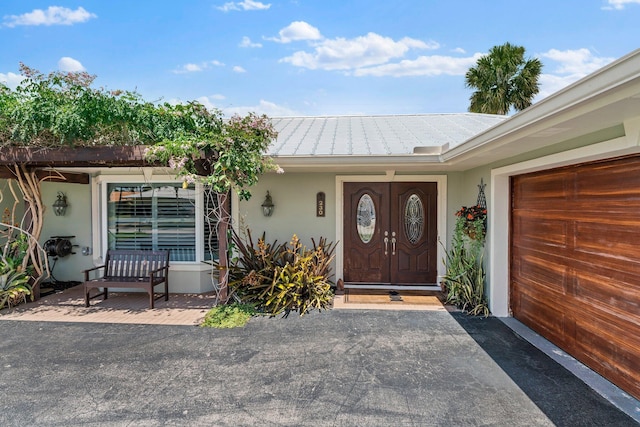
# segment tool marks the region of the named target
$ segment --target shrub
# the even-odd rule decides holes
[[[233,303],[234,304],[220,305],[212,308],[206,315],[201,325],[202,327],[227,328],[241,327],[245,326],[251,317],[257,314],[254,306],[249,304]]]
[[[484,292],[485,274],[483,263],[484,241],[486,226],[484,216],[472,219],[465,215],[457,214],[456,225],[451,244],[451,248],[447,251],[445,260],[446,268],[446,274],[442,277],[442,282],[445,293],[446,302],[455,305],[469,314],[489,316],[490,312]],[[470,234],[469,230],[478,231]]]
[[[335,244],[327,242],[325,238],[320,238],[317,244],[312,238],[313,249],[308,249],[302,245],[295,234],[289,244],[266,243],[263,235],[255,246],[249,231],[247,231],[247,243],[234,232],[232,236],[232,247],[238,252],[238,257],[231,260],[229,269],[230,287],[244,302],[255,305],[256,309],[273,316],[283,313],[287,315],[292,311],[297,311],[301,316],[315,309],[328,309],[333,301],[333,284],[329,279],[331,262],[334,257]]]
[[[28,295],[32,296],[32,289],[28,282],[29,278],[25,272],[13,268],[6,263],[3,263],[0,267],[0,309],[4,308],[6,304],[9,307],[16,305],[23,301],[26,302],[26,296]]]

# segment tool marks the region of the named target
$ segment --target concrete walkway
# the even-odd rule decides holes
[[[19,305],[14,308],[0,310],[0,320],[15,320],[61,322],[84,322],[145,324],[166,325],[199,325],[209,309],[215,305],[215,293],[195,294],[170,294],[168,302],[162,299],[155,300],[155,309],[149,309],[148,293],[140,292],[109,292],[109,297],[106,301],[101,298],[90,300],[91,307],[85,307],[83,290],[81,285],[43,297],[37,301]]]
[[[226,330],[181,326],[51,322],[1,321],[0,361],[4,370],[0,380],[0,426],[257,426],[590,426],[629,426],[637,424],[564,368],[538,350],[496,318],[471,318],[459,313],[435,311],[332,310],[300,317],[252,319],[246,327]]]

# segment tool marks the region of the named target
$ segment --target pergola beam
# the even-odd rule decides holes
[[[144,151],[147,146],[101,146],[97,147],[0,147],[0,166],[10,166],[19,164],[31,167],[101,167],[150,166],[154,165],[145,160]]]

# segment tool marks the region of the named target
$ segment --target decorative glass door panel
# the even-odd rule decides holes
[[[345,282],[364,283],[415,284],[435,284],[437,277],[437,211],[436,207],[437,187],[436,183],[407,182],[409,183],[344,183],[344,278]]]

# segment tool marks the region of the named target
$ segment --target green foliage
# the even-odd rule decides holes
[[[138,93],[134,92],[91,87],[95,77],[84,72],[55,72],[45,75],[21,63],[22,81],[14,91],[0,84],[0,146],[86,146],[147,145],[146,157],[148,161],[166,164],[187,184],[199,180],[218,193],[225,193],[234,188],[242,199],[249,199],[249,189],[265,171],[279,169],[265,154],[276,133],[267,117],[250,114],[245,117],[235,116],[225,121],[220,111],[211,111],[195,100],[185,104],[153,103],[144,101]]]
[[[446,273],[442,280],[445,292],[446,302],[455,305],[470,314],[488,316],[490,313],[484,292],[485,274],[483,263],[485,228],[485,218],[481,215],[470,220],[464,215],[457,215],[456,224],[450,248],[447,252],[445,261],[446,267]]]
[[[29,278],[24,271],[20,271],[4,262],[0,263],[0,309],[4,308],[6,304],[10,307],[16,305],[22,301],[26,301],[26,296],[29,295],[32,297],[32,289],[28,282]]]
[[[223,121],[219,112],[211,112],[197,102],[175,105],[145,102],[136,92],[116,90],[112,91],[90,87],[96,77],[83,72],[71,73],[55,72],[45,75],[21,63],[22,80],[14,92],[5,86],[0,88],[0,145],[49,146],[152,145],[159,141],[172,140],[187,136],[204,138],[211,134],[220,133]]]
[[[248,188],[257,183],[259,176],[268,170],[277,170],[283,172],[269,159],[264,156],[271,142],[277,135],[267,117],[251,113],[245,117],[234,116],[223,124],[219,132],[208,134],[206,138],[196,137],[190,135],[172,140],[164,140],[146,150],[146,158],[150,161],[159,161],[169,165],[187,184],[199,180],[217,193],[226,193],[232,189],[236,190],[241,200],[247,200],[250,196]]]
[[[257,183],[259,176],[269,169],[281,171],[265,154],[276,133],[267,117],[250,114],[245,117],[235,116],[225,121],[219,111],[211,111],[196,101],[176,105],[146,102],[135,92],[90,87],[96,77],[83,72],[70,73],[55,72],[45,75],[21,63],[21,72],[23,79],[14,91],[0,84],[0,148],[10,146],[43,147],[83,146],[146,145],[145,158],[149,162],[167,165],[182,179],[184,188],[198,180],[215,193],[227,195],[233,188],[242,200],[247,200],[251,195],[248,188]],[[40,234],[43,215],[41,203],[34,203],[30,212],[33,222],[37,225],[34,231],[36,243]],[[32,194],[40,199],[40,188],[32,188],[20,181],[23,195]],[[223,214],[216,211],[217,219],[223,224],[229,223],[228,213]],[[37,271],[43,271],[38,259],[32,259]],[[227,289],[224,277],[221,281],[221,289]]]
[[[512,45],[508,42],[503,45],[495,46],[490,49],[489,53],[478,60],[475,67],[470,68],[465,76],[465,86],[477,90],[471,95],[469,111],[478,113],[499,114],[506,115],[513,107],[517,112],[530,106],[534,97],[539,91],[538,81],[543,66],[539,59],[524,59],[525,51],[524,47]]]
[[[250,318],[257,314],[254,306],[249,304],[235,303],[224,305],[219,305],[209,310],[200,326],[204,327],[221,328],[227,328],[242,327],[246,325]]]
[[[320,238],[318,244],[313,241],[314,249],[308,249],[302,245],[295,234],[289,244],[267,244],[264,240],[264,234],[255,246],[249,231],[247,243],[234,232],[232,242],[239,256],[233,259],[229,266],[230,287],[242,300],[255,305],[257,309],[273,316],[284,313],[286,315],[293,310],[302,315],[316,309],[329,309],[333,300],[333,285],[329,278],[335,247],[334,243],[327,243],[325,238]]]
[[[0,241],[3,245],[0,249],[0,272],[5,272],[11,270],[24,274],[28,277],[33,274],[33,266],[28,263],[30,258],[28,254],[31,244],[35,241],[34,237],[14,223],[14,217],[7,207],[5,208],[0,223],[3,228],[0,229]]]

